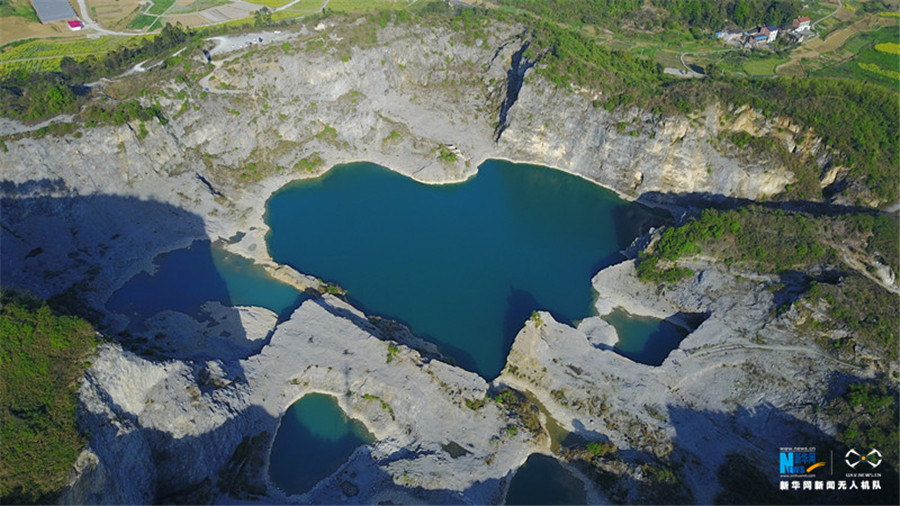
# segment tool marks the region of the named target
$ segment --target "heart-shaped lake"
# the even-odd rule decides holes
[[[407,325],[417,335],[435,343],[463,367],[492,379],[502,368],[515,335],[534,310],[547,310],[560,321],[574,322],[591,314],[593,296],[590,280],[598,270],[621,259],[618,252],[659,216],[642,206],[621,200],[617,195],[577,176],[540,166],[489,160],[481,165],[476,176],[460,184],[427,185],[374,164],[362,162],[338,166],[317,178],[291,183],[274,194],[267,203],[268,247],[273,260],[344,287],[351,302],[369,314],[395,319]]]

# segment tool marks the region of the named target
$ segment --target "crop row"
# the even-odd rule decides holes
[[[52,71],[56,71],[60,69],[61,56],[56,58],[49,58],[37,59],[9,62],[4,63],[0,62],[0,80],[17,71],[24,70],[28,72]]]

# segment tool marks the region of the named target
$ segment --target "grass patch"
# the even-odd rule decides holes
[[[174,4],[176,0],[153,0],[153,5],[147,10],[147,14],[158,16],[163,14],[167,10]]]
[[[290,0],[246,0],[251,3],[267,7],[271,9],[277,8],[290,3]]]
[[[21,59],[56,57],[61,58],[65,56],[75,57],[91,55],[100,55],[119,48],[137,45],[145,37],[139,36],[133,37],[104,37],[97,39],[34,39],[15,44],[6,45],[0,55],[0,62]]]
[[[0,2],[0,17],[20,17],[32,22],[39,23],[40,21],[34,9],[27,0],[8,0],[6,1]]]
[[[755,76],[765,76],[775,74],[775,68],[778,66],[790,60],[788,58],[774,57],[765,57],[767,58],[755,59],[751,59],[743,64],[743,69],[747,74]]]
[[[0,364],[2,371],[0,386],[2,409],[0,413],[0,435],[3,441],[3,450],[0,454],[0,497],[4,504],[52,501],[54,494],[66,485],[71,467],[85,445],[84,438],[78,433],[76,422],[76,387],[86,368],[86,359],[96,344],[92,326],[79,318],[57,315],[42,301],[7,292],[0,295],[3,305],[0,315]]]
[[[350,13],[369,12],[378,10],[395,9],[404,9],[408,6],[409,2],[404,0],[396,1],[398,0],[330,0],[326,8],[331,11],[338,12]]]
[[[156,24],[158,22],[159,18],[155,16],[150,16],[142,13],[137,16],[128,24],[127,28],[132,29],[144,29],[145,27],[149,30],[152,29],[152,25]]]

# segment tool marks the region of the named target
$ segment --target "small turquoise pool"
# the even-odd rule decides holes
[[[658,366],[662,364],[672,350],[676,349],[684,338],[688,335],[689,331],[667,321],[651,317],[632,315],[618,308],[603,318],[616,329],[619,339],[613,348],[616,352],[637,362],[649,365]]]
[[[269,462],[269,475],[272,482],[288,495],[306,493],[321,480],[335,472],[359,446],[371,443],[374,439],[361,422],[348,418],[333,396],[322,394],[309,394],[292,404],[283,417],[272,446]]]

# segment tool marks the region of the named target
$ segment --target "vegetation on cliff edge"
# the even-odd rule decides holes
[[[0,497],[3,503],[45,503],[53,500],[55,495],[66,483],[73,464],[85,445],[85,440],[76,427],[76,387],[87,366],[87,360],[96,344],[94,329],[81,318],[57,315],[47,304],[23,295],[4,292],[0,296],[0,369],[0,440]]]

